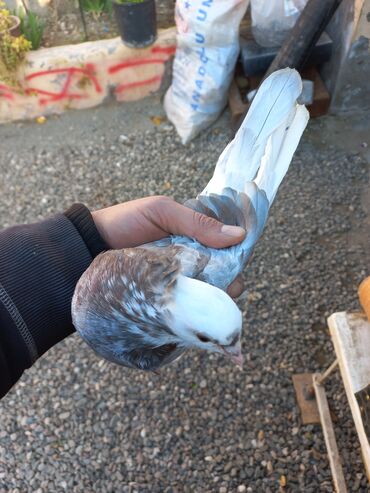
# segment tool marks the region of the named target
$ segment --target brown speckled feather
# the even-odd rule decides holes
[[[176,359],[185,349],[174,343],[162,343],[161,336],[165,330],[167,338],[172,336],[166,322],[166,306],[170,300],[173,285],[180,270],[180,264],[175,255],[168,256],[164,251],[154,252],[144,249],[135,249],[113,250],[100,255],[93,262],[91,266],[81,277],[73,302],[72,311],[74,315],[74,324],[83,328],[83,337],[97,353],[122,365],[136,368],[153,370]]]

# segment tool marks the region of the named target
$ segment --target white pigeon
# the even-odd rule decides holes
[[[224,150],[217,163],[212,179],[198,197],[185,203],[190,208],[217,219],[225,224],[241,226],[246,230],[246,237],[241,244],[220,250],[209,248],[188,237],[174,236],[135,248],[108,251],[99,255],[81,277],[76,287],[72,303],[73,322],[80,335],[96,353],[115,363],[137,369],[154,371],[178,358],[186,349],[193,348],[224,354],[240,366],[243,360],[241,350],[242,315],[236,304],[225,292],[227,287],[244,268],[264,227],[269,210],[281,182],[286,173],[309,117],[305,107],[296,103],[303,86],[297,70],[283,69],[272,74],[262,83],[244,120],[235,137]]]

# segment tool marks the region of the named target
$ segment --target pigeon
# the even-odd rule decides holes
[[[296,102],[302,91],[302,81],[297,71],[287,68],[273,73],[262,83],[238,132],[219,157],[212,178],[196,199],[187,200],[184,205],[229,225],[241,226],[246,232],[245,239],[240,244],[224,249],[209,248],[189,237],[173,236],[137,247],[106,251],[97,256],[78,281],[72,300],[72,317],[74,326],[82,338],[98,355],[116,364],[139,370],[154,371],[177,360],[187,350],[191,348],[222,354],[241,367],[243,360],[241,349],[242,315],[237,305],[226,292],[227,287],[245,267],[264,228],[270,207],[285,175],[309,118],[307,109]]]

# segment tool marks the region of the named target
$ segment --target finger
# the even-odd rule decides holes
[[[214,219],[194,211],[191,209],[175,202],[168,202],[160,214],[162,223],[161,227],[165,229],[168,233],[188,236],[194,238],[206,246],[217,248],[223,248],[240,243],[244,239],[246,232],[242,227],[225,225]]]
[[[227,290],[227,293],[233,298],[237,298],[243,293],[244,287],[244,283],[242,278],[239,274],[235,279],[229,286]]]

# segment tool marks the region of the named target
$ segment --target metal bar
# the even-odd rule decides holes
[[[317,380],[322,376],[315,373],[313,380],[316,398],[317,403],[326,446],[335,489],[335,493],[348,493],[348,492],[345,482],[342,466],[336,441],[335,435],[327,399],[324,387]],[[330,366],[326,373],[330,370]]]
[[[291,31],[287,37],[266,73],[265,78],[276,70],[287,67],[295,68],[298,70],[302,68],[319,38],[333,15],[343,0],[309,0]]]
[[[337,358],[329,367],[325,372],[321,374],[317,374],[316,380],[318,381],[316,382],[322,385],[324,382],[330,375],[338,366],[339,363]]]

